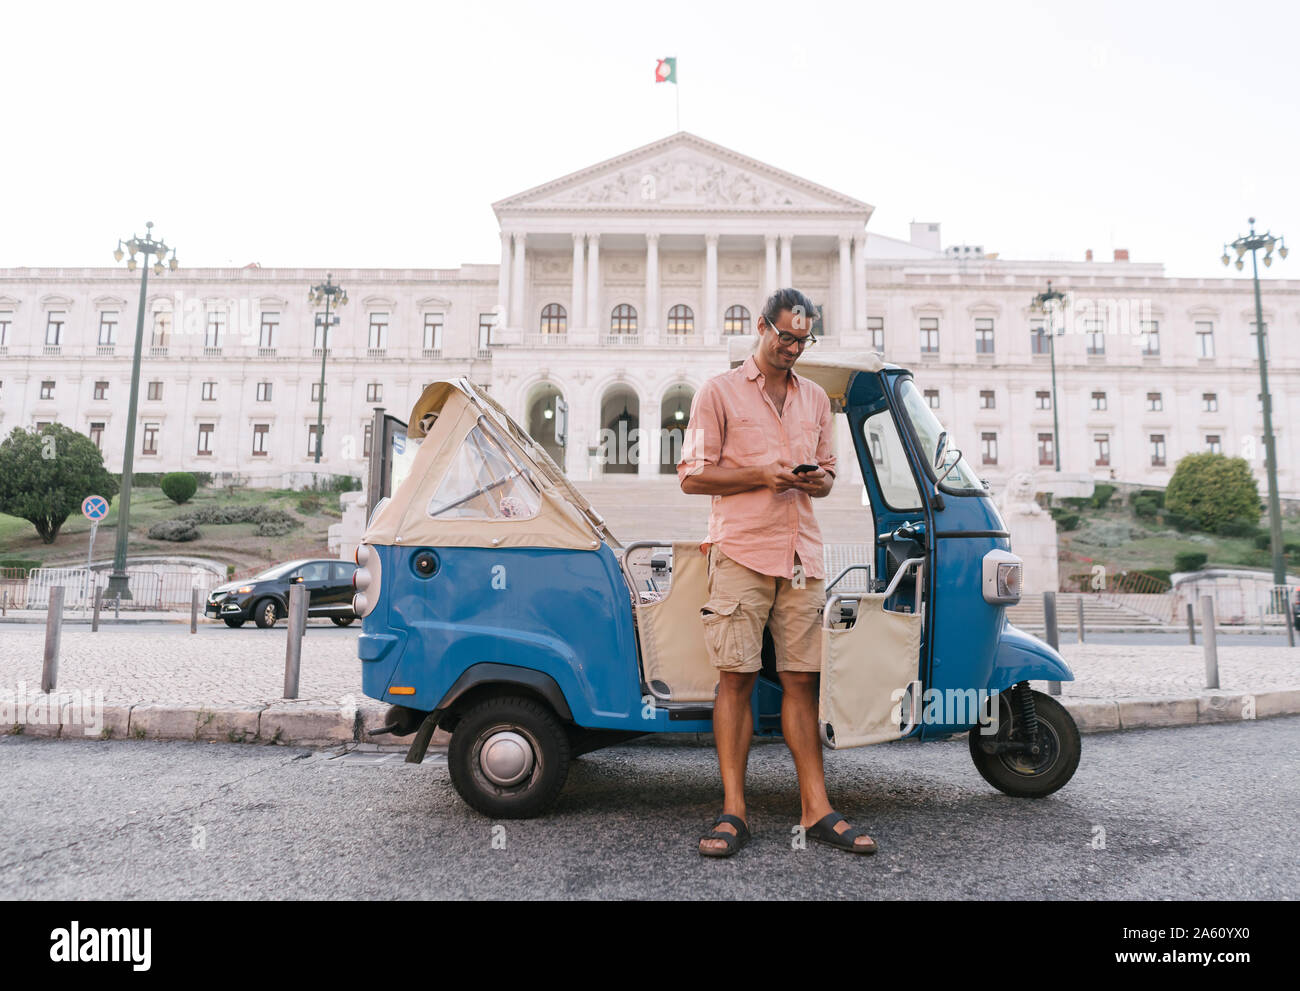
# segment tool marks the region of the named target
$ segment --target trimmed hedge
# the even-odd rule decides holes
[[[1184,551],[1176,553],[1174,561],[1174,572],[1187,572],[1200,570],[1208,559],[1208,553],[1199,551]]]
[[[147,533],[148,539],[175,542],[187,542],[199,539],[201,535],[199,531],[192,522],[182,519],[173,519],[160,521],[151,525]]]
[[[1227,537],[1254,537],[1259,531],[1258,524],[1254,521],[1243,519],[1231,519],[1220,522],[1213,530],[1216,535]]]
[[[285,511],[260,505],[244,505],[240,506],[203,506],[177,518],[195,524],[224,525],[242,523],[257,523],[256,536],[281,536],[302,525],[300,521]]]
[[[1131,505],[1135,515],[1140,518],[1145,518],[1152,519],[1156,517],[1160,502],[1153,498],[1142,496],[1135,496],[1131,501]]]
[[[160,487],[165,495],[176,504],[183,504],[194,495],[198,487],[198,482],[194,475],[188,472],[173,472],[161,476]]]
[[[1105,509],[1116,490],[1116,486],[1102,483],[1104,484],[1095,484],[1093,495],[1091,499],[1092,508]]]

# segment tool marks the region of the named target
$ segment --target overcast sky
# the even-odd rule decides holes
[[[678,57],[681,128],[875,205],[869,230],[905,239],[909,220],[940,221],[945,243],[976,243],[1007,258],[1074,259],[1126,247],[1135,261],[1163,261],[1169,275],[1224,275],[1217,256],[1253,215],[1300,246],[1300,101],[1294,64],[1300,5],[1288,2],[926,3],[534,3],[244,3],[6,3],[0,71],[5,141],[0,157],[4,215],[0,266],[111,265],[115,243],[153,219],[184,265],[443,267],[500,259],[492,202],[674,132],[674,87],[652,83],[656,58]],[[1300,254],[1268,274],[1300,279]]]

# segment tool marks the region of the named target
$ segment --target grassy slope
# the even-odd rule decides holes
[[[129,555],[180,555],[209,558],[232,564],[240,571],[298,557],[327,555],[327,528],[340,518],[337,494],[314,495],[283,490],[246,490],[200,489],[190,501],[178,507],[157,488],[135,488],[132,494]],[[304,522],[303,526],[281,537],[257,537],[254,524],[200,525],[200,540],[180,543],[149,540],[145,535],[153,523],[183,515],[200,506],[224,505],[262,504],[287,511]],[[52,545],[42,543],[33,526],[25,520],[0,514],[0,557],[39,560],[50,565],[84,562],[87,549],[89,523],[79,512],[68,518]],[[111,558],[115,545],[119,504],[115,498],[106,521],[99,526],[94,551],[95,560]]]

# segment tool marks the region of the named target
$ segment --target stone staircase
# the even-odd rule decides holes
[[[1098,596],[1078,593],[1058,592],[1056,597],[1058,630],[1077,630],[1078,602],[1083,601],[1085,631],[1124,630],[1138,628],[1158,630],[1165,627],[1158,620],[1149,615],[1118,604],[1102,601]],[[1012,624],[1027,630],[1044,630],[1045,626],[1043,601],[1041,593],[1031,594],[1019,604],[1008,608],[1007,617]]]

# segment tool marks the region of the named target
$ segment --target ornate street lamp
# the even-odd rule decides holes
[[[174,272],[178,266],[175,251],[163,242],[152,238],[153,221],[146,223],[146,236],[142,238],[134,235],[125,244],[128,255],[127,268],[130,272],[141,267],[141,282],[131,380],[113,568],[105,594],[106,598],[130,599],[126,562],[129,533],[129,518],[132,483],[134,446],[148,276],[150,255],[154,256],[153,270],[155,275],[162,275],[165,267]],[[124,258],[123,242],[119,239],[118,246],[113,253],[115,260],[120,261]],[[137,262],[137,253],[143,257],[143,266]],[[169,251],[172,257],[164,262],[164,257]]]
[[[324,303],[325,307],[324,316],[316,315],[316,326],[322,328],[321,343],[321,373],[318,398],[318,418],[314,459],[317,464],[321,462],[323,441],[323,408],[325,393],[325,372],[330,328],[339,321],[336,315],[331,320],[330,309],[332,304],[340,307],[347,304],[348,298],[345,290],[332,282],[332,273],[327,273],[327,279],[325,283],[310,287],[308,299],[310,304],[314,306]]]
[[[1048,338],[1051,370],[1053,426],[1053,447],[1055,471],[1059,473],[1061,469],[1059,435],[1059,426],[1056,375],[1054,355],[1054,332],[1052,315],[1057,305],[1064,306],[1066,295],[1052,289],[1052,282],[1048,279],[1046,292],[1038,294],[1031,300],[1031,311],[1045,313],[1045,331]]]
[[[1268,388],[1265,342],[1266,329],[1262,316],[1262,306],[1256,251],[1265,250],[1263,261],[1267,268],[1272,265],[1272,254],[1276,245],[1280,257],[1284,260],[1288,254],[1284,238],[1266,233],[1257,236],[1254,228],[1255,218],[1250,217],[1250,232],[1224,247],[1222,262],[1226,267],[1232,260],[1228,249],[1236,250],[1235,266],[1239,272],[1244,266],[1243,256],[1248,250],[1251,255],[1256,317],[1257,348],[1260,374],[1267,478],[1269,494],[1271,548],[1274,585],[1285,586],[1286,580],[1277,474],[1276,446],[1272,424],[1271,396]]]

